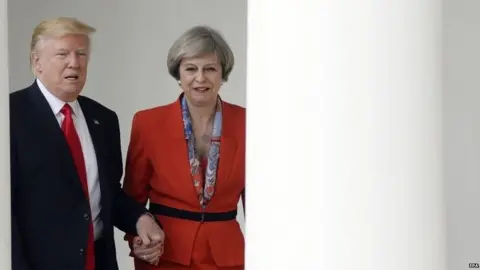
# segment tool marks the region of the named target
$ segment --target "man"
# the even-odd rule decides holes
[[[138,236],[133,253],[148,262],[155,263],[162,252],[163,232],[153,217],[143,206],[137,204],[121,190],[120,183],[123,171],[118,118],[114,112],[89,98],[80,95],[86,80],[90,49],[90,35],[95,29],[73,18],[60,18],[41,22],[33,32],[31,46],[31,63],[36,79],[32,85],[10,95],[10,110],[12,213],[12,270],[118,270],[114,238],[114,226],[127,233]]]

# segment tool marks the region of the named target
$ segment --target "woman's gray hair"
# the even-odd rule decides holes
[[[180,80],[179,67],[182,59],[186,57],[195,57],[207,53],[215,53],[217,56],[222,68],[222,80],[227,81],[234,65],[234,55],[230,47],[222,36],[218,31],[207,26],[196,26],[188,30],[176,40],[168,52],[167,63],[169,74],[177,80]]]

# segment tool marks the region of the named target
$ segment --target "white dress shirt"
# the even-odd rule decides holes
[[[101,210],[100,197],[101,199],[101,192],[99,184],[97,162],[95,150],[85,117],[77,100],[68,103],[72,108],[73,112],[72,116],[75,127],[80,139],[85,162],[88,186],[90,202],[90,206],[91,208],[95,239],[98,239],[101,235],[103,225],[99,215]],[[61,127],[64,117],[64,115],[60,112],[66,102],[62,101],[49,92],[40,80],[37,78],[36,82],[49,104]]]

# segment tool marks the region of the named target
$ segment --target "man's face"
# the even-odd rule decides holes
[[[75,100],[82,90],[85,84],[87,76],[87,68],[89,57],[89,37],[85,35],[73,34],[42,40],[38,44],[36,52],[33,56],[33,64],[36,75],[50,92],[60,99],[66,102]]]

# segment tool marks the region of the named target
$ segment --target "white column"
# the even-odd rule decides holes
[[[254,0],[248,2],[247,133],[247,167],[246,270],[274,269],[383,270],[446,270],[445,217],[441,165],[441,0],[393,0],[389,1],[301,0]]]
[[[8,101],[9,87],[8,62],[8,38],[7,15],[7,0],[0,0],[0,94],[0,109],[0,182],[0,215],[2,219],[0,229],[0,269],[11,269],[11,252],[10,207],[10,168],[9,164],[10,160],[9,155],[9,105]]]

